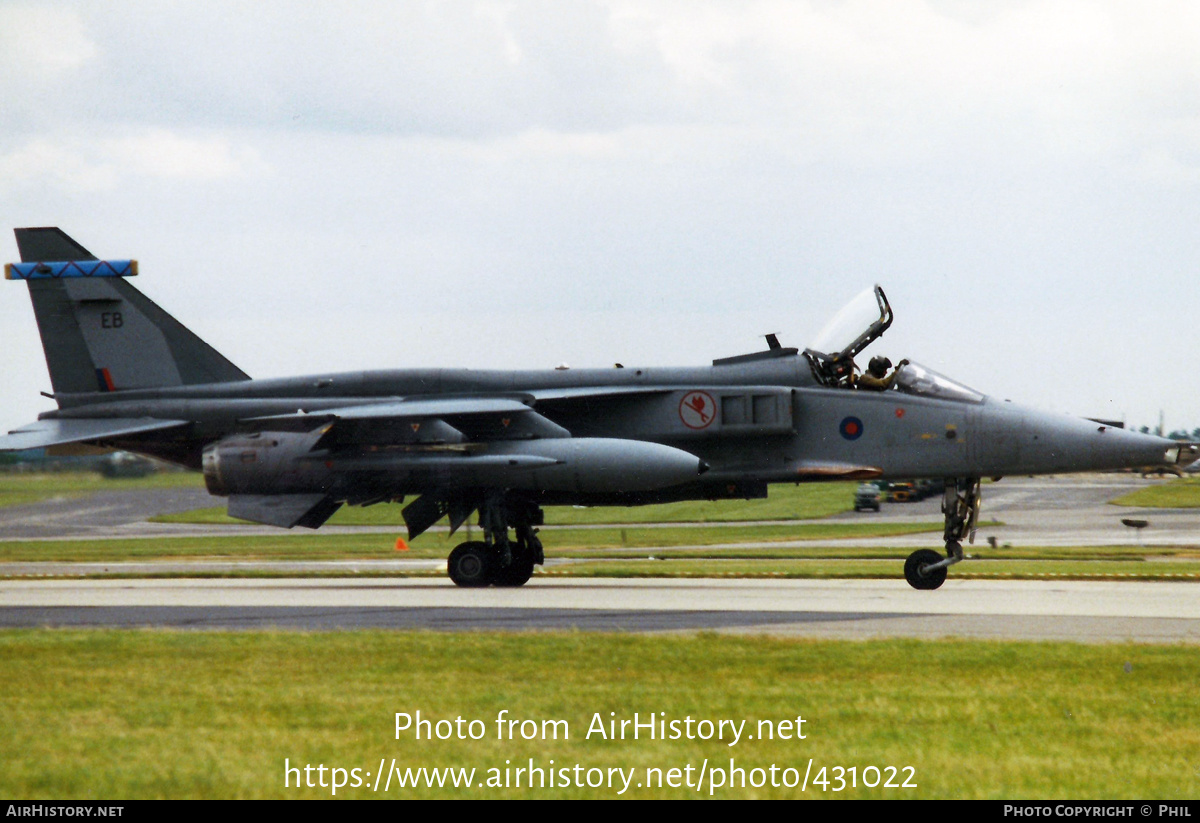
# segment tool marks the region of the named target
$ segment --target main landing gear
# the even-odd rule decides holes
[[[963,560],[962,540],[973,543],[981,500],[979,478],[947,479],[942,505],[945,522],[944,536],[946,549],[946,558],[934,550],[924,549],[913,552],[907,559],[905,565],[905,577],[909,584],[916,589],[930,590],[939,588],[946,579],[948,567]]]
[[[543,549],[535,527],[544,523],[544,514],[538,506],[530,503],[514,503],[497,496],[488,498],[480,507],[479,524],[484,533],[484,540],[464,542],[456,547],[449,556],[447,565],[449,575],[456,585],[464,587],[484,587],[491,585],[502,587],[520,587],[531,578],[535,565],[544,564]],[[514,530],[514,540],[509,537],[509,528]]]

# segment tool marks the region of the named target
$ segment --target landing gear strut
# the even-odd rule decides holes
[[[912,553],[907,559],[905,565],[905,577],[909,584],[916,589],[930,590],[939,588],[946,579],[948,567],[963,560],[962,542],[964,538],[973,544],[981,500],[979,478],[947,479],[942,505],[945,522],[944,537],[947,557],[943,558],[936,551],[924,549]]]
[[[503,495],[488,495],[479,507],[479,524],[484,533],[484,541],[463,542],[451,552],[448,561],[449,576],[457,585],[465,587],[482,587],[490,585],[501,587],[520,587],[531,578],[535,566],[544,563],[543,548],[535,527],[544,523],[544,514],[538,506],[528,502],[505,500]],[[513,529],[515,540],[509,537],[509,528]]]

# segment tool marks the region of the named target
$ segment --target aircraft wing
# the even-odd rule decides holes
[[[318,410],[240,419],[242,428],[293,433],[270,439],[275,445],[284,442],[297,466],[356,475],[356,488],[344,501],[362,505],[395,498],[393,479],[404,476],[424,485],[426,491],[403,511],[411,539],[448,514],[455,529],[480,505],[479,497],[451,494],[453,487],[473,489],[559,487],[581,492],[653,490],[691,480],[709,469],[695,454],[661,444],[616,438],[572,437],[571,432],[531,408],[532,396],[521,395],[395,398]],[[272,495],[235,493],[229,495],[231,516],[285,526],[317,527],[337,508],[322,494]],[[218,445],[205,458],[215,477],[235,476],[252,444],[233,439],[224,446]]]
[[[300,413],[248,419],[241,422],[311,430],[321,425],[332,424],[324,437],[314,448],[354,444],[381,445],[425,443],[459,443],[468,440],[504,440],[558,438],[571,437],[569,431],[536,412],[524,402],[506,397],[462,397],[458,398],[409,399],[320,410],[312,413]]]
[[[76,419],[72,418],[44,419],[11,431],[5,436],[0,436],[0,451],[19,451],[65,444],[110,440],[118,437],[184,426],[189,421],[142,418],[106,418]]]
[[[582,400],[607,397],[645,395],[650,394],[661,394],[679,390],[678,386],[669,387],[663,386],[588,386],[584,387],[574,387],[533,389],[522,393],[539,402],[569,400]]]

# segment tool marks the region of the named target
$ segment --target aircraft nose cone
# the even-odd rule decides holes
[[[1162,465],[1175,462],[1178,454],[1178,445],[1168,439],[1115,428],[1098,429],[1097,436],[1092,447],[1093,457],[1098,462],[1121,468],[1131,468]]]
[[[1179,458],[1179,444],[1167,439],[1075,418],[1060,417],[1039,413],[1026,419],[1032,435],[1030,455],[1035,461],[1052,464],[1050,471],[1112,470],[1172,464]]]
[[[1180,461],[1189,462],[1187,444],[1066,415],[1049,413],[1013,404],[990,404],[983,414],[981,437],[974,443],[981,474],[1047,473],[1115,470],[1175,464]]]

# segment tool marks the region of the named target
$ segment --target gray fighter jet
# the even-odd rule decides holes
[[[484,540],[460,543],[449,555],[449,576],[460,586],[521,586],[544,559],[538,532],[547,505],[635,505],[694,499],[763,498],[772,483],[901,478],[944,478],[945,556],[934,550],[915,551],[904,564],[907,581],[918,589],[938,588],[974,533],[980,506],[980,477],[1165,465],[1196,458],[1175,442],[1081,419],[1043,413],[987,396],[907,360],[889,374],[874,363],[875,381],[859,373],[854,358],[891,325],[893,313],[881,288],[870,289],[851,302],[805,351],[784,347],[770,334],[764,351],[720,359],[705,367],[524,371],[423,369],[327,374],[255,381],[133,287],[125,278],[138,273],[135,260],[98,260],[56,227],[16,229],[22,263],[7,264],[5,277],[27,281],[42,339],[57,408],[0,439],[0,451],[84,443],[150,455],[202,471],[210,493],[228,498],[228,513],[235,518],[283,527],[319,527],[341,506],[410,501],[402,511],[411,540],[445,517],[453,533],[476,512]]]

